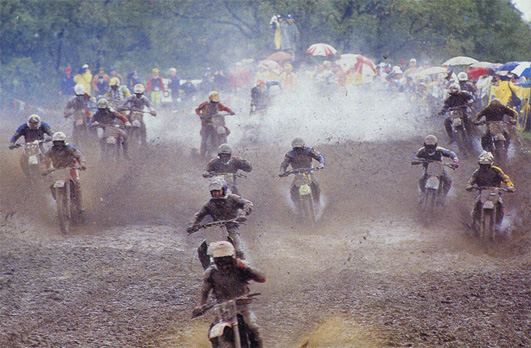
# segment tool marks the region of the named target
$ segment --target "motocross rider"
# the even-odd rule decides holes
[[[104,96],[104,97],[108,98],[111,102],[115,104],[115,107],[119,107],[131,94],[128,88],[124,85],[120,85],[120,80],[118,77],[114,77],[109,80],[109,84],[110,88]]]
[[[91,115],[88,106],[88,102],[93,100],[90,95],[85,92],[85,87],[81,84],[76,84],[74,87],[75,96],[68,101],[66,106],[64,110],[64,117],[67,118],[77,111],[81,111],[85,114],[87,119],[90,119]]]
[[[98,110],[92,117],[89,126],[92,127],[98,124],[104,127],[115,126],[115,120],[117,119],[121,120],[124,124],[126,128],[130,128],[131,124],[127,118],[121,114],[113,110],[109,105],[109,101],[105,98],[100,98],[97,103]],[[123,150],[125,158],[130,159],[128,152],[128,145],[126,133],[120,128],[115,128],[116,131],[123,140]],[[104,131],[100,140],[100,145],[102,156],[103,156],[105,149],[105,145],[108,134]]]
[[[448,91],[449,95],[445,101],[442,109],[439,113],[439,115],[445,114],[450,108],[459,107],[463,107],[464,116],[463,120],[467,129],[471,129],[470,125],[469,114],[469,105],[473,102],[474,98],[468,91],[461,91],[459,84],[453,83],[449,86]],[[449,117],[447,117],[444,122],[445,129],[450,139],[450,143],[454,142],[454,139],[452,125],[452,119]]]
[[[249,173],[252,169],[252,167],[248,161],[238,156],[233,156],[231,148],[228,144],[221,144],[218,149],[218,157],[212,160],[208,163],[204,173],[203,172],[203,177],[210,177],[214,176],[219,173],[236,173],[239,169]],[[235,184],[230,187],[231,192],[235,194],[239,194],[239,193]]]
[[[219,93],[216,91],[210,91],[208,98],[209,100],[202,103],[195,109],[196,114],[200,117],[201,121],[201,132],[200,130],[201,140],[200,153],[203,158],[205,157],[207,149],[207,141],[209,137],[213,134],[214,130],[212,124],[212,116],[216,115],[221,111],[229,112],[233,116],[235,114],[233,110],[219,102],[220,100]]]
[[[214,295],[218,304],[224,302],[249,294],[249,281],[253,280],[258,283],[263,283],[267,280],[264,273],[252,267],[246,262],[236,257],[234,246],[230,243],[225,241],[221,241],[210,244],[209,251],[215,262],[205,271],[203,278],[203,282],[199,304],[194,308],[193,317],[203,313],[202,307],[207,301],[211,291]],[[250,348],[260,348],[264,346],[259,332],[259,327],[256,322],[256,317],[249,307],[248,303],[238,303],[237,306],[238,313],[241,313],[249,331]]]
[[[45,175],[53,170],[52,168],[59,169],[71,167],[78,167],[82,170],[86,170],[86,162],[84,157],[77,148],[70,144],[66,143],[66,135],[62,132],[55,132],[52,138],[53,145],[44,155]],[[79,173],[78,169],[71,169],[71,177],[73,178],[75,186],[74,187],[73,194],[74,202],[80,214],[84,213],[82,202],[82,194]]]
[[[501,168],[492,165],[494,161],[494,156],[489,152],[485,151],[479,156],[478,160],[479,168],[475,170],[471,177],[467,183],[466,188],[467,191],[472,191],[475,185],[480,188],[483,187],[501,187],[501,182],[505,183],[509,192],[515,192],[515,188],[514,185],[508,176],[503,172]],[[504,213],[501,198],[498,203],[496,220],[496,224],[500,225],[503,219]],[[476,204],[474,205],[473,215],[475,221],[481,207],[481,202],[478,195]]]
[[[473,83],[470,82],[468,76],[466,72],[460,72],[457,76],[457,78],[459,82],[460,89],[463,91],[468,91],[471,95],[475,96],[477,92],[477,88],[475,87]]]
[[[305,141],[301,138],[297,137],[293,139],[291,145],[293,149],[286,153],[283,161],[280,166],[280,171],[279,176],[283,177],[288,175],[286,171],[290,164],[293,170],[304,168],[312,168],[312,159],[319,161],[319,165],[315,168],[319,170],[324,168],[325,164],[324,156],[311,147],[305,146]],[[320,200],[320,186],[312,172],[311,175],[312,181],[310,185],[312,190],[314,202],[319,204]],[[293,181],[290,191],[292,201],[297,205],[298,195],[298,190]]]
[[[144,110],[144,106],[148,108],[152,116],[156,116],[158,114],[152,106],[149,100],[144,94],[145,89],[142,84],[136,84],[133,89],[134,95],[129,96],[122,104],[117,111],[130,110],[128,117],[130,121],[134,111],[138,111],[142,112]],[[142,119],[141,126],[141,135],[142,145],[146,146],[147,142],[147,134],[145,122]]]
[[[213,178],[209,185],[209,190],[211,194],[211,198],[193,217],[192,223],[187,229],[187,233],[193,233],[199,230],[201,221],[209,214],[214,221],[234,220],[234,222],[230,222],[226,224],[227,232],[236,250],[237,256],[243,259],[244,255],[240,239],[240,234],[238,226],[238,222],[242,222],[246,221],[246,217],[251,213],[253,206],[252,202],[237,195],[229,193],[227,185],[224,179],[220,178]],[[203,242],[198,249],[199,258],[203,266],[208,265],[209,259],[206,253],[207,247],[206,242]]]
[[[492,140],[489,124],[491,122],[504,121],[504,115],[508,115],[511,119],[512,124],[516,123],[518,115],[514,110],[508,107],[503,105],[499,99],[493,98],[487,106],[480,111],[475,117],[474,122],[476,124],[480,124],[481,119],[484,117],[487,125],[485,134],[481,138],[481,143],[482,147],[485,151],[489,151],[492,145]],[[510,141],[510,136],[508,131],[504,128],[504,136],[505,134],[507,145]]]
[[[417,151],[411,163],[413,165],[423,164],[424,168],[428,167],[427,161],[442,161],[442,156],[451,158],[454,162],[453,164],[454,168],[459,168],[459,159],[455,153],[447,149],[437,146],[438,139],[433,135],[427,135],[424,140],[424,146]],[[452,180],[445,167],[440,181],[443,183],[439,204],[444,204],[447,195],[452,185]],[[424,193],[426,180],[428,179],[425,171],[419,180],[419,186],[422,193]]]
[[[44,140],[44,134],[48,134],[49,136],[53,136],[54,132],[50,126],[46,122],[42,122],[40,116],[33,114],[28,118],[27,122],[20,126],[15,132],[10,141],[9,149],[13,149],[17,146],[15,144],[19,137],[24,136],[25,142],[31,142],[37,140]],[[45,152],[41,142],[39,145],[42,154]]]

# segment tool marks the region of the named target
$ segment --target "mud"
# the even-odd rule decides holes
[[[528,271],[531,265],[529,156],[517,154],[506,169],[519,191],[505,198],[507,226],[497,242],[486,245],[479,242],[467,227],[473,195],[464,191],[464,184],[476,166],[473,159],[462,159],[460,168],[452,174],[455,181],[445,208],[431,226],[422,225],[417,209],[417,181],[421,169],[408,163],[422,142],[424,132],[401,140],[341,140],[315,143],[318,150],[326,156],[328,166],[317,174],[326,204],[322,217],[314,228],[301,224],[288,207],[288,191],[291,179],[276,176],[284,153],[289,149],[289,136],[284,143],[237,144],[234,151],[251,161],[255,169],[238,185],[243,195],[254,202],[255,209],[241,233],[251,262],[267,274],[268,282],[251,286],[263,295],[253,304],[267,347],[531,347],[531,278]],[[62,236],[54,218],[53,202],[45,184],[31,191],[18,166],[18,152],[0,149],[2,186],[0,197],[0,347],[207,347],[208,318],[190,319],[191,311],[198,297],[202,271],[194,250],[205,236],[201,232],[188,236],[185,231],[192,215],[208,198],[207,181],[200,176],[204,163],[189,155],[193,142],[175,140],[167,129],[167,137],[153,138],[149,150],[124,163],[100,163],[97,149],[84,151],[90,168],[82,176],[88,223]],[[196,135],[193,121],[185,119],[183,128]],[[1,131],[6,138],[10,135],[6,127]]]

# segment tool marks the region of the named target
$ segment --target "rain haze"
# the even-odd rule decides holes
[[[251,163],[252,170],[235,179],[240,196],[253,202],[252,212],[239,226],[246,263],[267,275],[265,283],[250,282],[250,293],[261,293],[250,305],[260,329],[264,348],[439,347],[531,347],[531,274],[530,108],[531,66],[519,66],[531,53],[531,2],[522,0],[464,1],[265,1],[86,1],[74,2],[0,1],[0,129],[5,140],[0,152],[2,158],[0,200],[0,347],[65,347],[212,348],[214,309],[192,319],[203,285],[204,272],[197,249],[205,241],[227,240],[227,229],[203,221],[196,232],[190,229],[192,218],[211,197],[207,164],[218,155],[217,135],[226,134],[233,155]],[[508,122],[508,154],[496,153],[495,162],[513,182],[517,192],[503,192],[503,223],[497,223],[490,207],[473,214],[482,197],[464,189],[477,167],[486,126],[479,124],[467,132],[469,143],[449,139],[467,124],[465,116],[444,110],[451,88],[463,74],[475,90],[465,111],[475,115],[495,97],[517,110],[516,128]],[[44,176],[43,155],[31,155],[25,147],[9,146],[13,135],[33,113],[65,136],[86,158],[86,170],[79,171],[85,219],[75,204],[79,192],[69,173],[64,177]],[[133,98],[140,98],[139,82],[153,109],[121,110],[125,97],[106,96],[131,125],[114,119],[106,126],[114,132],[85,127],[89,116],[99,112],[97,101],[110,90],[110,78],[97,77],[100,68],[120,73],[119,85],[128,86]],[[321,189],[318,197],[310,175],[281,175],[281,164],[297,136],[324,158],[324,168],[312,172]],[[423,165],[412,165],[412,159],[431,133],[436,136],[452,185],[444,199],[442,169],[425,181],[418,181],[425,172]],[[196,110],[214,91],[219,92],[220,102],[235,113],[224,116],[225,126],[209,128],[207,114],[204,127]],[[281,24],[291,16],[298,31],[290,48]],[[82,84],[87,64],[92,75],[85,87],[91,98],[73,95],[73,85]],[[147,131],[145,145],[134,120],[138,111]],[[232,329],[215,339],[233,348]],[[86,102],[72,112],[66,102],[83,97]],[[206,154],[201,154],[201,136],[210,133]],[[77,81],[63,90],[69,70]],[[267,59],[281,51],[292,56],[277,60]],[[518,67],[521,72],[510,85],[507,78]],[[76,136],[81,124],[88,140]],[[448,116],[453,134],[448,134],[444,124]],[[315,45],[324,50],[322,56],[309,49]],[[163,79],[161,87],[157,83],[155,68]],[[511,90],[522,103],[515,106]],[[494,234],[483,233],[490,223]],[[214,305],[216,298],[211,294],[207,302]]]

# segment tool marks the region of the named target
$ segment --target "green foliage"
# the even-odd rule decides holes
[[[298,56],[307,59],[304,50],[315,42],[327,42],[336,47],[340,53],[361,53],[377,60],[396,60],[413,57],[436,64],[456,55],[466,55],[493,62],[528,60],[531,49],[531,30],[509,0],[222,0],[1,0],[0,5],[0,81],[2,88],[1,100],[14,98],[33,99],[58,86],[64,67],[70,65],[75,73],[83,63],[89,63],[94,73],[98,66],[115,66],[123,76],[137,68],[144,80],[149,76],[152,68],[157,66],[165,76],[169,67],[176,67],[182,76],[198,77],[206,66],[229,69],[232,63],[246,58],[263,59],[273,52],[273,33],[268,26],[272,15],[292,13],[301,33]]]

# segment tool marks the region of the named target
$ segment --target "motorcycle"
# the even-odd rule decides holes
[[[203,174],[203,177],[207,178],[218,177],[223,178],[227,184],[231,192],[231,193],[239,195],[239,191],[237,187],[236,180],[237,177],[243,178],[247,178],[247,176],[243,174],[239,173],[209,173],[207,174]]]
[[[239,218],[234,219],[217,221],[213,221],[205,223],[199,226],[198,225],[199,229],[206,229],[212,227],[220,227],[221,231],[222,231],[221,235],[218,233],[214,235],[213,234],[207,235],[207,237],[201,244],[198,249],[198,256],[202,266],[205,270],[209,267],[212,261],[208,253],[208,247],[212,242],[219,241],[224,239],[228,241],[232,244],[234,244],[234,242],[228,233],[227,228],[227,224],[241,224],[245,223],[245,219]],[[191,234],[196,231],[187,233]]]
[[[77,170],[82,169],[78,167],[67,167],[69,168],[53,169],[49,172],[45,173],[44,176],[54,172],[54,181],[50,187],[52,195],[56,203],[59,226],[62,233],[69,233],[72,222],[83,222],[83,213],[78,208],[76,204],[77,197],[75,195],[75,179],[77,175]]]
[[[115,124],[109,125],[104,125],[97,122],[92,123],[92,127],[102,129],[101,146],[101,155],[102,159],[111,160],[119,160],[121,151],[124,147],[125,138],[124,137],[125,133],[124,132],[119,125]],[[125,152],[124,155],[125,158]]]
[[[491,121],[486,123],[486,125],[489,136],[487,142],[483,145],[486,147],[485,150],[491,152],[494,156],[496,160],[499,164],[505,164],[507,160],[507,154],[509,143],[508,132],[504,121]],[[481,125],[485,124],[485,122],[478,122],[477,125]]]
[[[227,143],[227,138],[230,134],[230,130],[226,127],[225,122],[225,116],[230,115],[229,113],[219,113],[211,116],[211,126],[205,129],[206,134],[202,134],[203,137],[206,137],[206,155],[208,158],[211,154],[216,153],[218,147],[222,144]]]
[[[511,192],[506,189],[497,187],[474,187],[479,193],[475,203],[475,210],[473,216],[473,228],[482,240],[486,242],[490,240],[494,241],[496,236],[497,224],[501,223],[501,221],[497,221],[498,209],[503,209],[501,193],[504,192]]]
[[[199,317],[209,310],[212,309],[212,323],[209,332],[209,338],[213,348],[243,348],[250,347],[250,333],[241,311],[238,306],[250,304],[256,296],[260,296],[260,293],[253,293],[220,303],[203,305],[200,310],[194,311],[192,318]]]
[[[129,112],[127,117],[131,124],[128,134],[129,143],[133,152],[137,152],[141,147],[146,145],[145,142],[145,136],[146,128],[144,120],[143,121],[144,114],[151,114],[150,112],[138,109],[133,109],[129,111]]]
[[[73,115],[74,122],[72,132],[72,139],[74,144],[81,147],[86,146],[92,146],[93,142],[97,136],[96,132],[89,128],[89,117],[85,114],[85,109],[80,109],[82,110],[77,110],[72,113],[65,113],[65,119]]]
[[[449,109],[449,114],[452,121],[451,125],[453,130],[454,138],[457,144],[460,153],[463,154],[463,157],[467,157],[472,154],[473,147],[472,142],[472,130],[468,128],[470,128],[470,122],[468,121],[468,117],[466,113],[466,107],[459,106],[461,107],[454,107]]]
[[[42,162],[43,153],[41,148],[43,143],[52,141],[50,138],[45,140],[37,140],[29,142],[23,143],[19,143],[15,144],[15,148],[24,147],[24,153],[20,159],[20,163],[23,171],[29,179],[31,184],[36,183],[40,177],[42,169],[41,160]]]
[[[424,168],[424,174],[426,178],[420,206],[426,220],[433,216],[433,213],[438,205],[441,203],[442,199],[441,195],[443,194],[442,177],[444,173],[444,167],[448,167],[455,170],[456,168],[454,164],[446,163],[442,161],[423,161],[426,165]]]
[[[285,172],[285,176],[289,175],[294,174],[295,176],[292,186],[296,186],[298,195],[297,204],[298,211],[301,215],[301,217],[312,224],[316,222],[316,210],[314,204],[311,185],[312,181],[312,172],[318,170],[318,168],[301,168]]]

